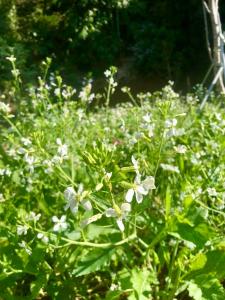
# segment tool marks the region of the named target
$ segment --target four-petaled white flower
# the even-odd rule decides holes
[[[124,231],[125,227],[124,226],[123,221],[127,216],[128,214],[131,210],[131,205],[128,203],[122,203],[121,207],[115,204],[113,208],[111,208],[107,209],[105,213],[106,217],[115,217],[116,219],[117,224],[120,230],[120,231]]]
[[[45,235],[43,233],[39,232],[37,235],[37,238],[41,240],[43,243],[47,244],[49,240],[49,238]]]
[[[108,78],[109,78],[112,74],[110,70],[106,70],[104,73],[105,77]]]
[[[75,214],[78,210],[79,203],[86,211],[90,211],[92,208],[91,202],[85,198],[89,195],[89,192],[83,190],[83,185],[81,184],[79,184],[78,189],[76,192],[73,187],[67,187],[65,191],[64,192],[64,196],[67,201],[67,203],[64,208],[66,211],[69,207],[71,211],[71,212]]]
[[[131,202],[133,198],[133,197],[135,193],[136,200],[138,204],[142,202],[143,200],[143,196],[148,194],[150,190],[155,189],[155,181],[154,177],[150,176],[146,177],[146,179],[142,181],[140,176],[139,173],[136,177],[132,188],[129,189],[126,194],[125,198],[127,202]]]
[[[18,225],[17,228],[17,234],[20,235],[26,235],[29,228],[28,226],[24,225]]]
[[[54,216],[53,215],[52,220],[55,224],[53,228],[53,231],[59,232],[64,231],[68,228],[68,223],[66,221],[66,217],[64,214],[60,219],[56,216]]]

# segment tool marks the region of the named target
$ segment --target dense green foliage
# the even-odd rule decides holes
[[[17,58],[21,68],[25,70],[28,81],[32,76],[32,72],[37,72],[37,62],[46,57],[54,57],[54,62],[58,69],[67,70],[65,74],[69,77],[68,73],[76,74],[75,70],[92,71],[96,74],[101,73],[107,66],[112,64],[120,66],[129,65],[145,74],[150,73],[167,80],[172,79],[177,83],[188,80],[192,83],[202,78],[209,65],[206,48],[201,1],[191,0],[187,1],[163,0],[81,0],[77,1],[69,0],[0,0],[0,69],[2,78],[8,79],[9,69],[4,60],[5,56],[10,54],[10,48]],[[221,12],[222,18],[225,10],[224,2],[221,0]]]
[[[13,65],[14,79],[11,83],[11,103],[0,102],[1,123],[0,170],[0,298],[5,300],[12,299],[89,299],[170,300],[175,299],[224,300],[225,262],[224,220],[225,216],[225,157],[224,152],[225,112],[223,107],[208,105],[202,113],[197,112],[199,96],[190,94],[184,99],[174,92],[171,83],[161,91],[153,94],[140,94],[136,97],[131,95],[129,88],[123,88],[134,104],[122,104],[109,109],[110,98],[116,87],[114,76],[117,70],[113,67],[105,72],[107,82],[105,92],[100,95],[93,95],[91,83],[87,81],[80,93],[63,84],[61,77],[44,73],[39,79],[39,84],[23,91],[13,56],[7,58]],[[97,100],[102,107],[91,109],[90,102]],[[49,60],[43,64],[47,72]],[[18,104],[15,113],[13,100]]]

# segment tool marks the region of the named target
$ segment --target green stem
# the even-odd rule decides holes
[[[120,242],[112,243],[101,243],[83,242],[73,240],[63,237],[61,237],[61,240],[67,242],[66,244],[57,246],[51,245],[52,246],[55,248],[61,248],[73,245],[90,247],[97,248],[108,248],[117,247],[122,245],[132,240],[136,239],[137,235],[134,233],[132,234],[126,238],[119,241]],[[36,232],[40,232],[47,235],[50,234],[46,232],[38,229],[35,229]],[[52,236],[58,236],[52,233],[51,233]]]
[[[59,248],[60,248],[72,245],[83,246],[97,248],[106,248],[117,247],[122,245],[130,241],[135,239],[136,238],[136,234],[131,234],[131,235],[124,239],[118,242],[114,243],[101,243],[83,242],[75,241],[62,237],[61,236],[61,240],[66,241],[64,242],[68,242],[67,243],[61,246],[56,247]]]
[[[164,130],[162,135],[160,144],[158,157],[156,167],[154,174],[154,178],[155,177],[159,167],[160,158],[162,150],[162,148],[164,140],[165,131]]]
[[[106,107],[108,107],[109,106],[110,98],[111,86],[110,82],[107,90],[106,103]]]
[[[15,125],[13,124],[9,118],[4,115],[3,116],[3,117],[8,123],[16,132],[21,138],[22,136],[22,135]]]
[[[148,246],[148,249],[150,249],[154,247],[157,243],[161,241],[161,240],[164,236],[166,232],[166,228],[163,228],[159,233]]]
[[[173,288],[170,293],[167,299],[166,297],[166,300],[173,300],[179,284],[181,272],[180,268],[178,266],[178,269],[176,271],[176,275],[175,280],[173,284]]]

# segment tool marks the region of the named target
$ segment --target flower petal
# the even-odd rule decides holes
[[[52,219],[53,222],[55,223],[59,222],[59,220],[57,216],[53,216]]]
[[[62,215],[60,219],[60,222],[65,222],[66,220],[66,215]]]
[[[60,223],[56,223],[53,228],[53,232],[54,231],[58,232],[60,229]]]
[[[70,209],[73,214],[76,214],[78,210],[78,203],[75,203],[74,201],[74,203],[70,205]]]
[[[123,223],[122,219],[117,219],[116,221],[118,226],[121,232],[122,231],[123,232],[125,228]]]
[[[142,184],[144,188],[144,189],[148,191],[156,188],[155,184],[155,180],[154,177],[150,176],[148,176],[142,183]]]
[[[139,205],[143,200],[143,195],[141,193],[135,192],[136,200]]]
[[[69,225],[65,222],[63,223],[61,223],[61,228],[62,230],[66,230],[68,226]]]
[[[131,207],[130,203],[122,203],[121,207],[121,211],[124,213],[130,212],[131,211]]]
[[[136,189],[137,193],[140,194],[147,195],[148,193],[148,191],[144,189],[144,188],[142,185],[138,185]]]
[[[116,211],[112,208],[110,208],[106,210],[105,213],[106,217],[116,217],[117,216]]]
[[[127,202],[131,202],[133,198],[134,192],[134,190],[133,189],[129,189],[126,194],[125,198]]]
[[[81,204],[86,211],[88,211],[92,210],[92,205],[90,201],[88,200],[83,200],[81,203]]]

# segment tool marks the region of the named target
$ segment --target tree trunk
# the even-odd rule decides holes
[[[210,15],[212,27],[213,41],[213,53],[214,71],[215,75],[217,74],[222,65],[223,46],[223,42],[221,38],[222,31],[220,18],[219,11],[219,0],[208,0],[208,7],[210,11]],[[217,84],[217,88],[219,92],[225,93],[224,81],[223,76],[223,72],[219,72],[221,73],[218,79]]]

